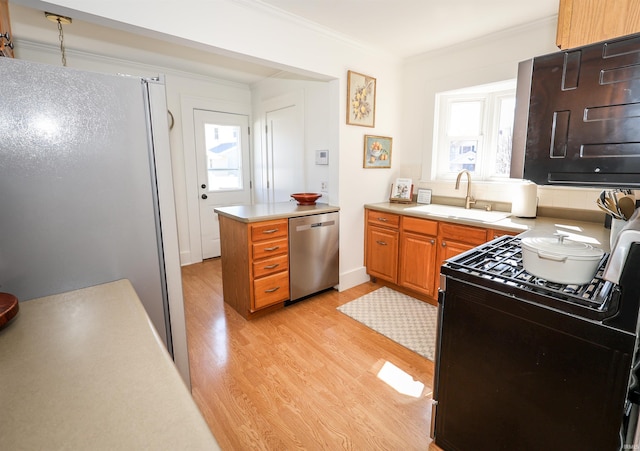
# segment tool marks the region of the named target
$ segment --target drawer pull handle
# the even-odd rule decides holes
[[[377,220],[379,221],[386,222],[389,220],[386,218],[382,217],[378,217]]]
[[[273,246],[275,247],[265,248],[265,251],[274,251],[279,249],[281,247],[279,246]]]
[[[265,230],[261,233],[266,234],[272,234],[278,231],[280,229],[276,228],[274,229]]]
[[[386,242],[379,240],[377,240],[376,243],[380,245],[386,246],[387,244]]]
[[[267,293],[272,293],[280,289],[280,286],[277,286],[277,287],[265,290],[264,292]]]
[[[273,269],[279,266],[279,264],[270,264],[272,265],[268,265],[263,268],[264,269]]]

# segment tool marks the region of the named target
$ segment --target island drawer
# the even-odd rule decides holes
[[[265,221],[254,224],[251,224],[251,239],[253,242],[265,240],[270,240],[276,238],[288,236],[288,220],[284,219],[285,220],[279,220]]]
[[[283,254],[288,254],[288,238],[285,238],[280,239],[267,241],[263,241],[256,243],[252,244],[252,251],[253,259],[255,260],[267,257],[274,255]]]
[[[282,271],[288,270],[288,254],[283,254],[266,259],[262,259],[258,261],[253,261],[253,277],[257,278],[274,273]]]
[[[256,310],[269,305],[288,300],[289,298],[289,271],[284,271],[254,280],[254,310]]]

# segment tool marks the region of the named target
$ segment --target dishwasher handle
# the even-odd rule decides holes
[[[299,232],[316,228],[334,226],[335,224],[335,220],[329,220],[329,221],[304,224],[296,226],[295,231]]]

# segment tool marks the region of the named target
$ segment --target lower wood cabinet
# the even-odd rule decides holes
[[[368,274],[374,277],[393,283],[397,283],[398,269],[399,229],[400,219],[399,215],[371,210],[365,210],[366,229],[365,238],[365,260]]]
[[[423,294],[431,298],[436,298],[434,280],[436,273],[436,247],[438,225],[437,221],[426,220],[410,217],[402,217],[402,223],[400,244],[398,285]]]
[[[367,233],[367,268],[370,275],[384,279],[393,283],[397,283],[398,254],[399,240],[399,232],[396,230],[392,230],[374,226],[369,226]]]
[[[435,285],[434,289],[436,296],[439,288],[439,270],[444,261],[450,258],[460,254],[492,239],[489,234],[489,229],[456,224],[444,222],[441,222],[439,226],[437,263],[438,275],[435,280]]]
[[[436,305],[439,286],[440,267],[445,260],[493,239],[506,234],[513,235],[519,233],[458,224],[395,214],[365,209],[365,264],[368,274],[399,290]]]
[[[246,223],[220,215],[222,265],[223,291],[224,301],[247,319],[283,306],[285,301],[290,298],[289,277],[288,220],[284,219]]]

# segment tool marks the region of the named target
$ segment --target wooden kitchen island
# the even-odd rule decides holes
[[[340,211],[338,207],[320,203],[313,205],[301,206],[294,202],[234,206],[215,208],[219,216],[224,301],[246,319],[251,319],[283,307],[286,301],[290,299],[289,282],[289,239],[288,222],[289,218],[335,212]]]

